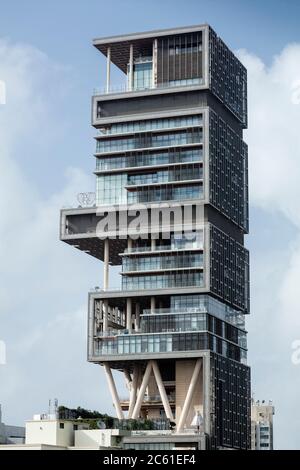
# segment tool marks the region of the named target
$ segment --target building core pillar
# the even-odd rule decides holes
[[[134,86],[134,67],[133,48],[133,44],[130,44],[129,63],[129,81],[128,88],[129,86],[129,91],[132,91]]]
[[[109,286],[109,240],[107,237],[104,242],[104,269],[103,282],[104,290],[107,290]]]
[[[127,298],[126,315],[126,328],[130,333],[132,329],[132,300],[131,298]]]
[[[107,49],[107,55],[106,72],[106,93],[109,93],[110,89],[110,78],[111,60],[111,49],[109,46]]]

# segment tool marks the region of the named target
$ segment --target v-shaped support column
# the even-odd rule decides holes
[[[184,404],[182,409],[177,427],[177,433],[180,433],[186,421],[187,416],[190,409],[191,404],[196,385],[199,374],[202,367],[202,359],[199,358],[195,363],[195,367],[193,372],[188,390]]]
[[[152,360],[148,362],[139,392],[136,401],[132,414],[130,413],[127,415],[133,419],[137,419],[139,415],[143,399],[145,394],[146,388],[149,382],[152,369],[154,374],[154,375],[159,391],[160,395],[167,418],[172,421],[174,420],[170,405],[167,396],[162,380],[160,372],[158,365],[156,361]]]
[[[167,418],[171,420],[172,421],[174,420],[170,405],[167,396],[165,388],[162,380],[161,375],[157,361],[152,361],[152,364],[154,375],[159,391],[162,401],[163,405]]]
[[[117,415],[118,419],[124,419],[123,411],[122,411],[119,398],[114,380],[111,370],[110,366],[106,363],[105,362],[104,367],[104,368],[108,383],[109,387],[113,400],[114,405]]]

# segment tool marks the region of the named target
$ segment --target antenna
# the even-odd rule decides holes
[[[58,418],[58,400],[56,397],[54,400],[54,409],[55,417]]]

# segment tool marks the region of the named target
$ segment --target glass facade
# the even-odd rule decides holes
[[[203,118],[202,114],[198,115],[191,115],[175,117],[168,118],[164,118],[152,119],[119,123],[112,124],[111,126],[100,129],[100,132],[105,135],[132,133],[143,131],[146,131],[158,129],[164,129],[182,127],[190,127],[200,125],[203,123]]]
[[[151,88],[152,84],[152,62],[148,61],[146,62],[136,63],[134,64],[133,83],[133,89],[135,90],[139,90]]]
[[[128,203],[142,203],[160,201],[178,200],[203,199],[203,189],[202,185],[198,184],[192,184],[188,186],[178,186],[158,187],[152,188],[146,187],[142,190],[128,192]]]
[[[127,174],[121,174],[114,174],[107,176],[97,176],[96,181],[96,205],[109,204],[127,204],[127,192],[125,187],[127,183]]]
[[[184,311],[195,310],[199,312],[206,312],[219,318],[225,321],[232,323],[234,318],[238,317],[241,313],[241,312],[224,303],[219,301],[211,296],[207,295],[195,294],[188,295],[181,295],[171,296],[170,300],[170,304],[171,310]]]
[[[144,271],[151,270],[172,269],[188,267],[203,267],[203,253],[180,253],[182,254],[162,255],[151,256],[145,257],[146,256],[132,257],[123,257],[122,270],[123,272],[130,271]]]
[[[210,349],[236,361],[240,361],[240,348],[229,342],[218,338],[208,333],[201,332],[193,333],[186,332],[184,333],[174,333],[122,335],[111,338],[102,338],[97,341],[95,347],[95,351],[96,355],[114,355],[137,354],[160,353],[168,352],[205,350]]]
[[[131,276],[123,276],[122,281],[122,289],[125,290],[157,289],[162,289],[178,287],[183,287],[192,286],[203,287],[204,283],[204,278],[202,270],[201,272],[184,272],[172,274],[152,275],[138,276],[138,275],[130,277]]]
[[[147,202],[177,199],[179,196],[185,199],[190,199],[201,198],[203,193],[201,182],[196,185],[184,186],[177,186],[169,185],[164,187],[159,185],[169,181],[173,181],[201,179],[202,171],[201,167],[191,168],[182,167],[177,170],[167,170],[153,173],[129,175],[125,173],[106,175],[98,175],[96,178],[96,205],[111,204],[122,204],[140,202]],[[155,186],[147,186],[150,184],[155,184]],[[128,186],[132,186],[130,192]],[[140,186],[144,189],[136,189]]]
[[[240,345],[240,338],[244,337],[246,333],[238,328],[207,313],[191,312],[177,312],[170,310],[170,313],[156,313],[155,311],[151,313],[143,314],[141,320],[141,332],[144,333],[170,332],[189,331],[208,331],[227,340]]]
[[[188,232],[188,231],[183,234],[181,233],[177,234],[171,233],[170,240],[156,240],[155,247],[151,246],[151,240],[136,240],[135,245],[129,249],[125,249],[126,254],[138,252],[157,251],[180,250],[199,249],[203,250],[203,245],[204,235],[203,230],[199,230],[195,232]]]
[[[131,150],[135,149],[144,148],[185,145],[198,143],[202,143],[203,135],[201,129],[193,128],[191,130],[171,132],[163,133],[164,132],[156,133],[147,133],[138,135],[133,137],[117,138],[106,140],[102,139],[97,141],[96,153],[114,152]]]
[[[179,151],[174,152],[168,151],[148,153],[135,153],[134,155],[118,156],[107,156],[103,158],[97,156],[96,165],[96,170],[101,171],[122,168],[138,167],[163,165],[179,163],[196,162],[203,162],[203,152],[202,148],[197,148],[195,149],[182,149]]]
[[[124,443],[123,445],[123,449],[128,450],[133,450],[131,449],[138,450],[160,450],[158,451],[165,450],[171,450],[175,447],[175,443],[167,442],[163,442],[159,443],[151,442],[140,443],[136,442],[131,442],[129,443]]]
[[[141,185],[162,183],[166,182],[190,180],[203,178],[203,169],[198,165],[194,165],[188,166],[182,166],[175,168],[145,173],[131,174],[128,175],[128,185]]]

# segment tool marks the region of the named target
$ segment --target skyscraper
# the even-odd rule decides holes
[[[243,140],[243,130],[247,125],[247,74],[242,64],[208,25],[201,25],[96,39],[92,43],[106,58],[106,87],[101,91],[95,91],[92,101],[92,125],[97,129],[95,158],[96,192],[94,201],[82,194],[80,208],[61,210],[61,239],[104,262],[103,288],[89,293],[88,335],[88,360],[104,368],[118,418],[168,420],[175,423],[173,439],[198,433],[206,438],[199,447],[250,449],[250,370],[246,363],[247,346],[244,316],[249,313],[249,256],[244,244],[244,235],[248,232],[247,147]],[[130,394],[129,399],[121,400],[112,373],[113,369],[123,372]],[[109,265],[121,266],[121,286],[117,289],[110,287]],[[124,86],[111,87],[111,65],[126,78]]]

